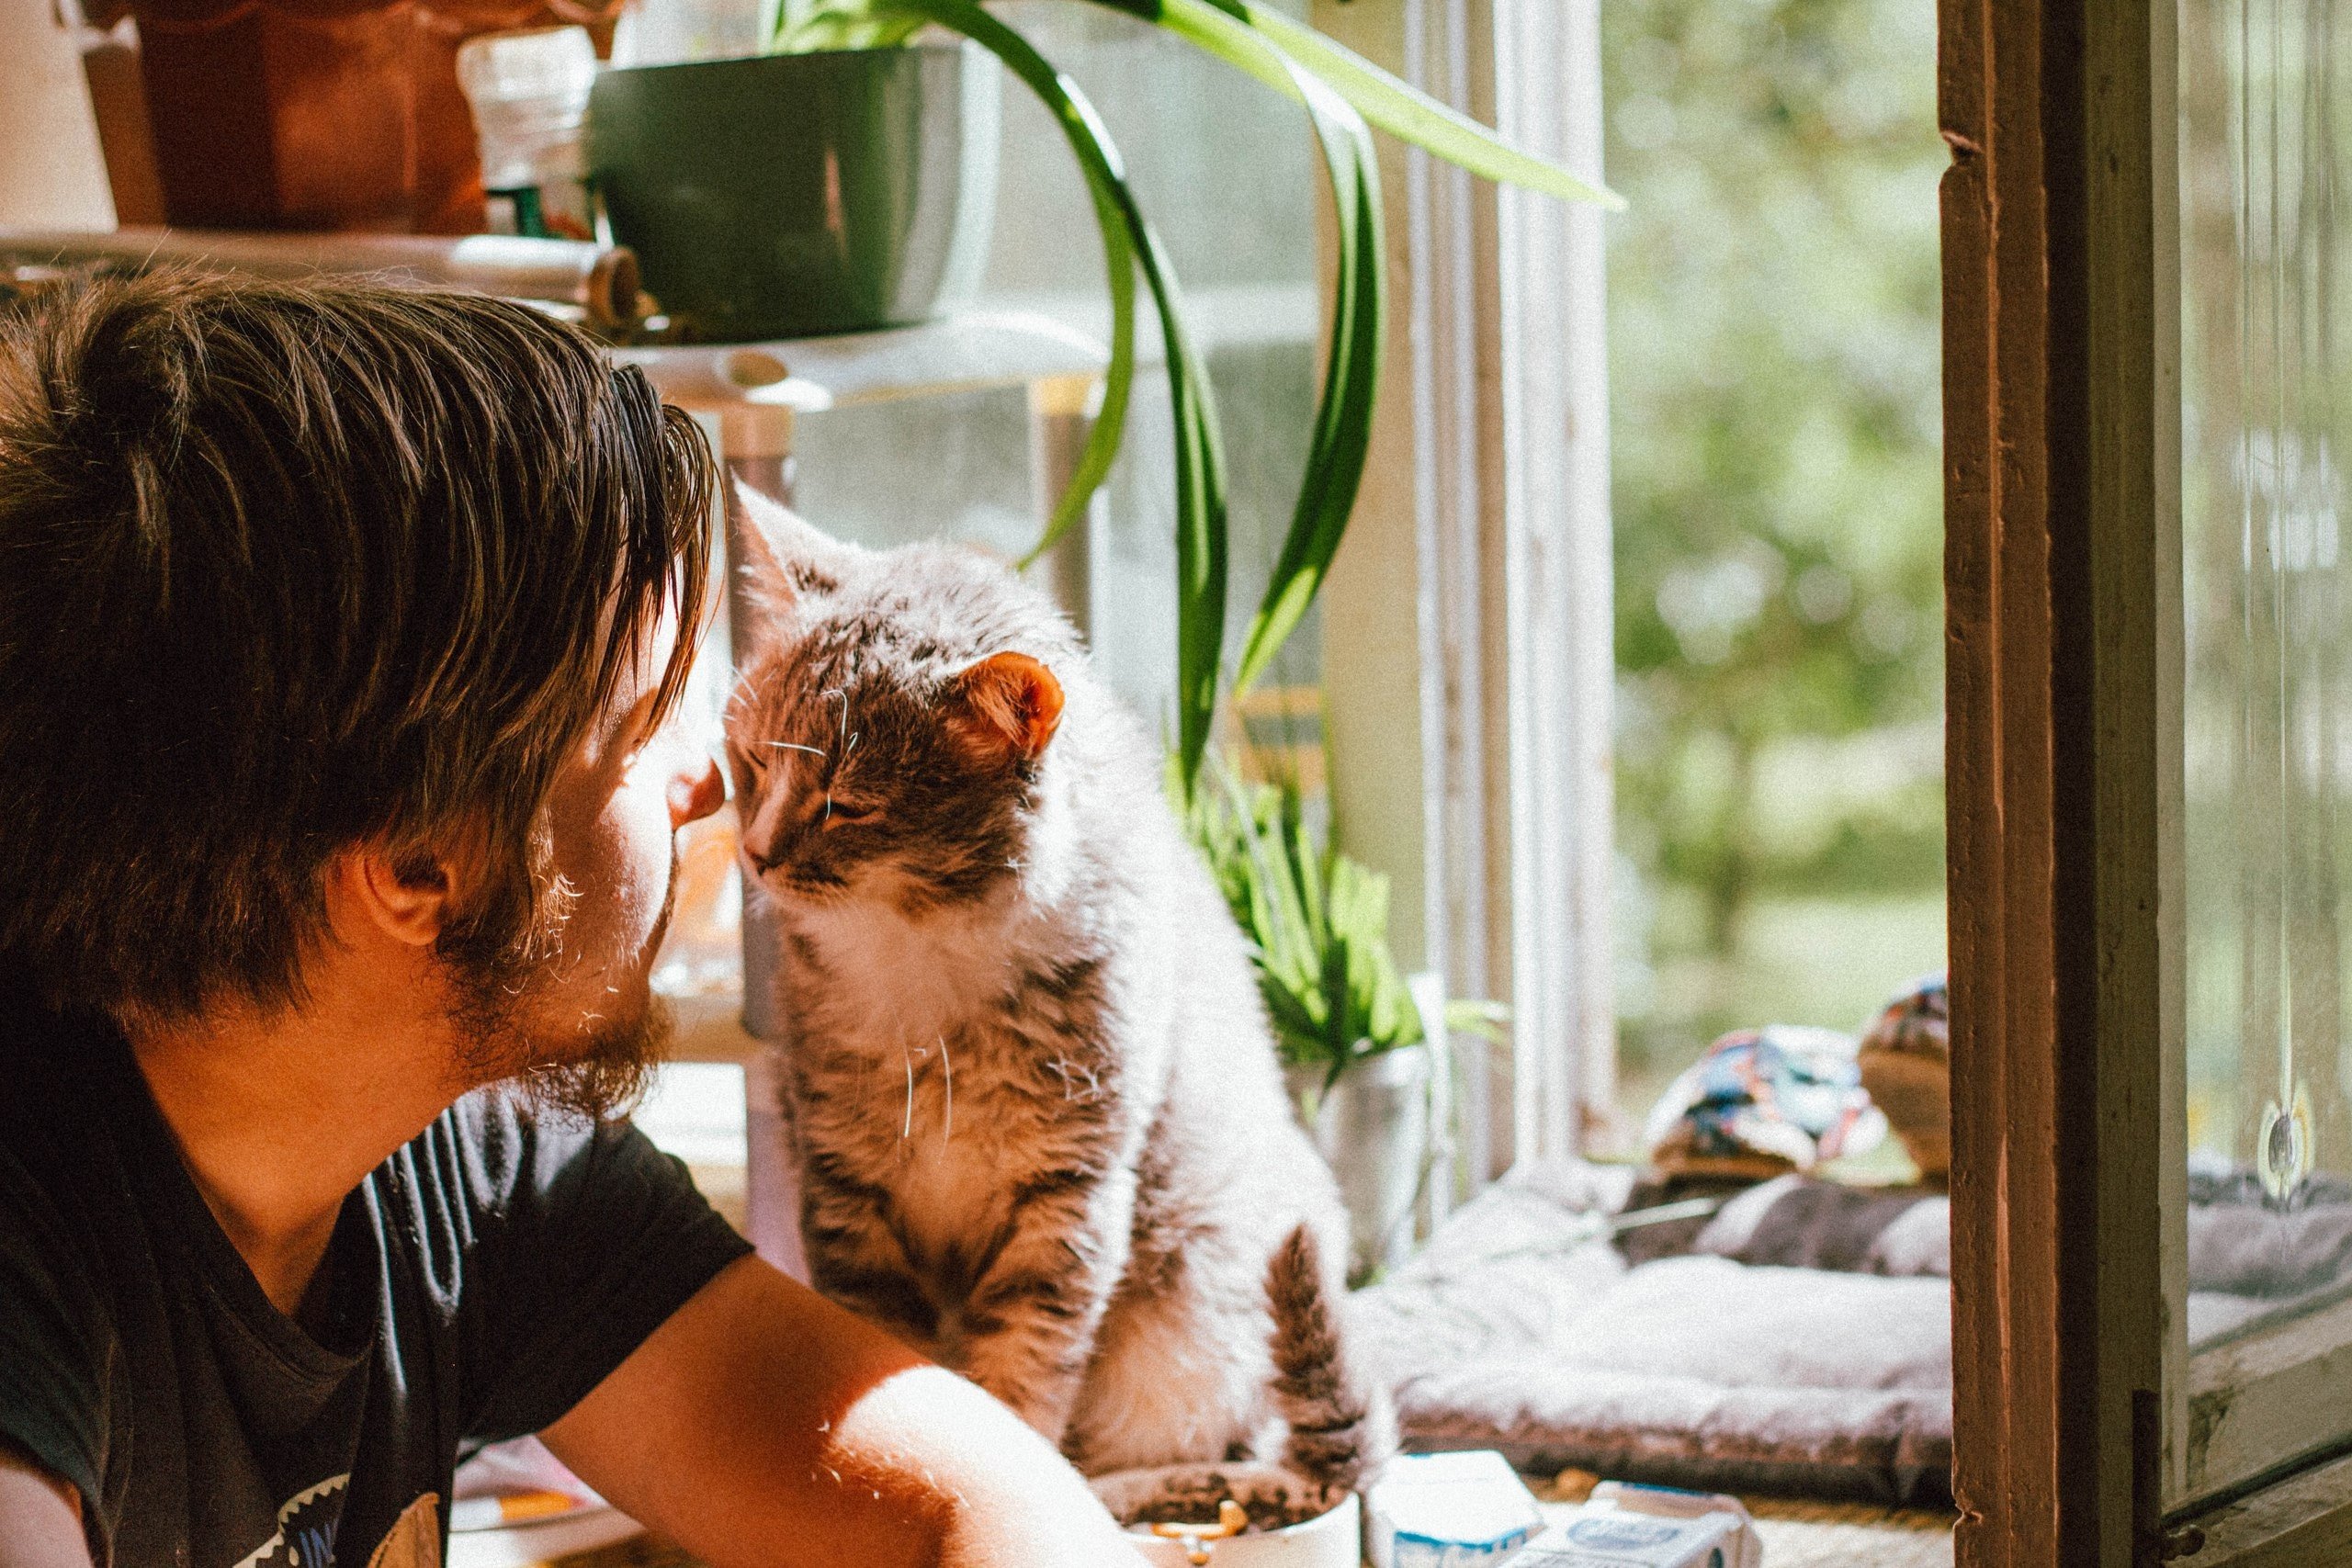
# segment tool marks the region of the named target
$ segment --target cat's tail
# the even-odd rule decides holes
[[[1289,1429],[1283,1460],[1288,1468],[1337,1492],[1351,1489],[1386,1459],[1393,1443],[1388,1401],[1348,1359],[1335,1312],[1332,1287],[1324,1273],[1315,1235],[1302,1224],[1276,1248],[1268,1267],[1267,1288],[1272,1318],[1273,1389],[1277,1408]]]

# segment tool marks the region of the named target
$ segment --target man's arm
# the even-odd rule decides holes
[[[0,1568],[92,1568],[82,1526],[78,1494],[22,1457],[10,1445],[0,1441]]]
[[[755,1258],[742,1258],[711,1280],[543,1437],[557,1455],[624,1511],[667,1534],[715,1568],[790,1568],[853,1562],[881,1568],[1111,1568],[1141,1561],[1066,1461],[989,1395]]]

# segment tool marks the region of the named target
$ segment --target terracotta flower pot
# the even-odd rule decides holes
[[[166,221],[189,228],[467,233],[482,227],[483,200],[473,123],[456,75],[455,52],[464,39],[483,32],[572,21],[606,34],[621,0],[115,0],[138,20],[143,77]]]

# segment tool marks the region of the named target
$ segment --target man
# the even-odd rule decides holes
[[[701,625],[713,464],[695,428],[571,330],[501,301],[344,286],[289,288],[177,276],[61,288],[0,319],[0,1568],[428,1568],[442,1559],[451,1466],[461,1444],[533,1431],[608,1498],[716,1565],[1133,1562],[1074,1472],[1001,1405],[750,1257],[670,1161],[612,1116],[655,1057],[661,1032],[648,977],[666,918],[675,830],[720,805],[720,777],[665,727]]]

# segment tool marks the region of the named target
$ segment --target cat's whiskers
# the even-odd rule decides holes
[[[914,1071],[911,1052],[902,1042],[902,1057],[905,1067],[905,1107],[901,1135],[902,1144],[910,1139],[914,1100]]]
[[[773,740],[763,743],[772,749],[794,750],[816,756],[821,759],[827,759],[830,755],[823,750],[805,745],[776,740]]]
[[[842,688],[830,688],[820,693],[820,700],[827,698],[839,698],[841,703],[837,744],[846,745],[848,733],[847,723],[849,698],[846,690]]]
[[[953,1128],[953,1075],[952,1059],[945,1043],[944,1037],[942,1033],[937,1039],[943,1068],[944,1106],[944,1116],[943,1144],[952,1141]]]

